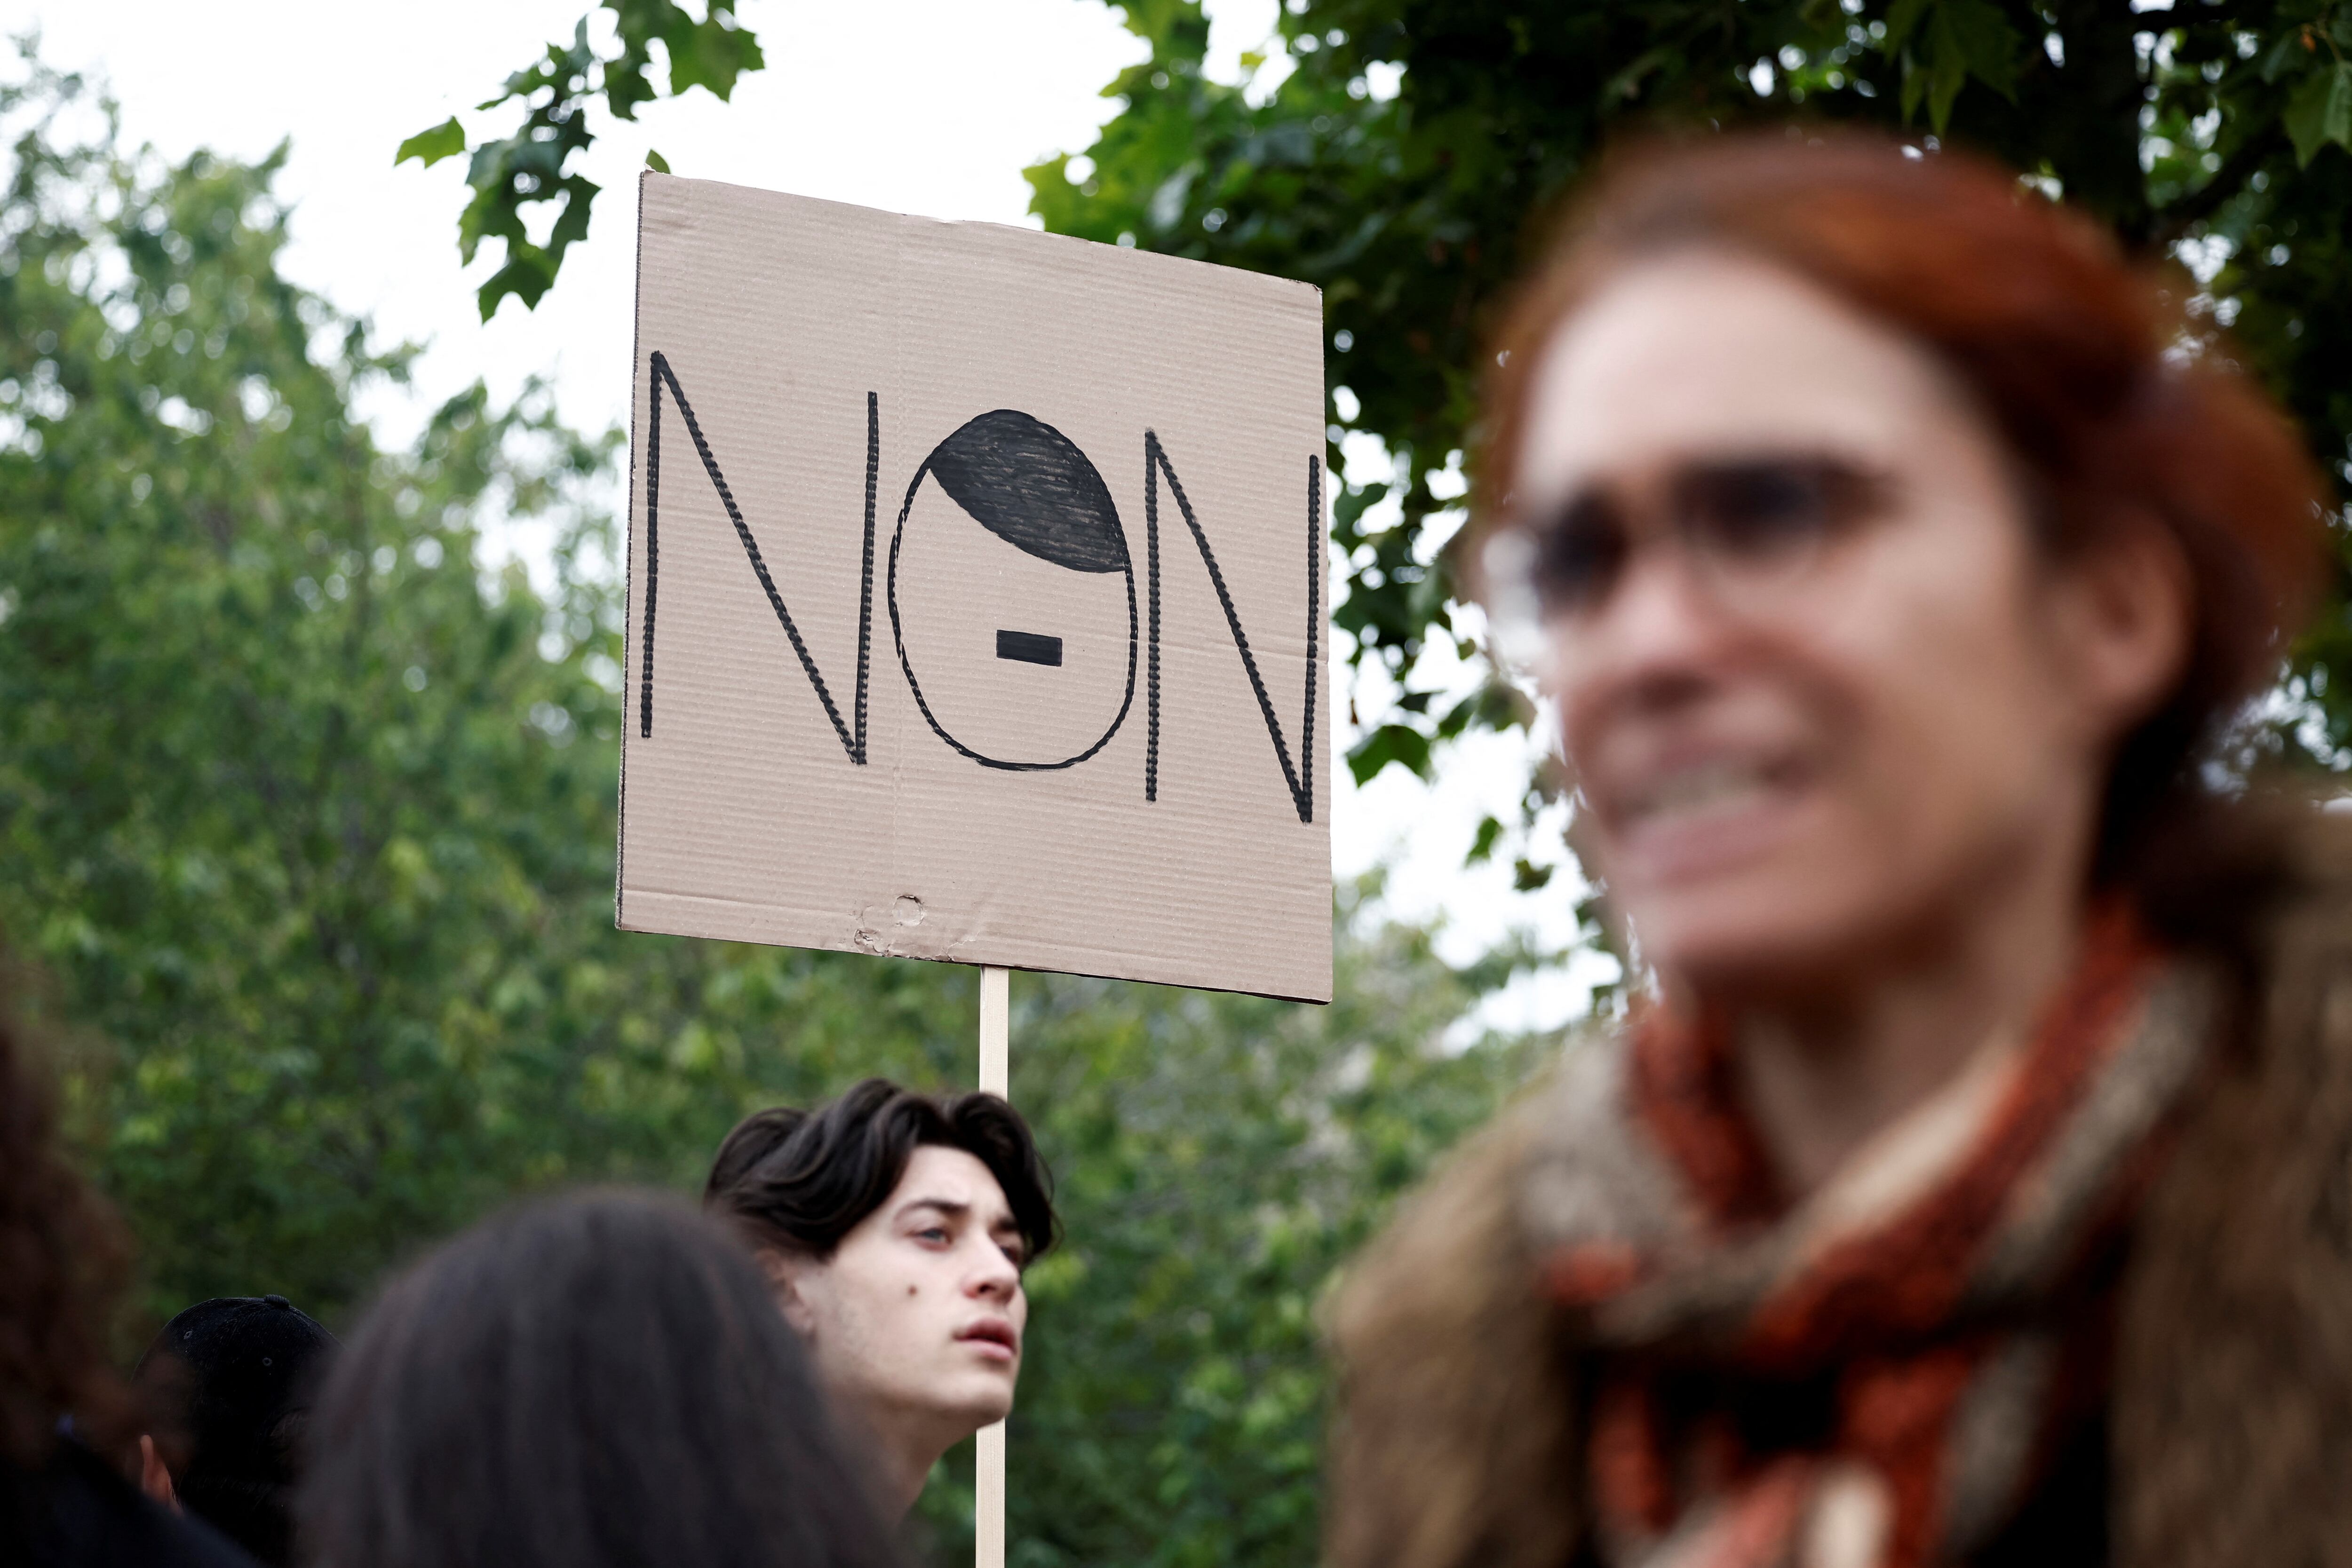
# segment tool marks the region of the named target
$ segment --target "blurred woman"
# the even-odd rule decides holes
[[[1608,177],[1497,342],[1480,475],[1486,595],[1499,622],[1532,632],[1577,791],[1577,845],[1654,983],[1623,1026],[1572,1049],[1560,1072],[1463,1154],[1356,1270],[1341,1301],[1331,1556],[1339,1568],[1543,1564],[2261,1563],[2344,1560],[2352,1506],[2352,842],[2335,821],[2251,790],[2222,764],[2231,722],[2272,681],[2318,573],[2322,483],[2294,432],[2185,307],[2189,283],[2135,272],[2095,227],[1979,162],[1859,139],[1768,137],[1650,154]]]
[[[333,1568],[616,1568],[669,1563],[706,1568],[882,1568],[895,1559],[873,1510],[866,1470],[838,1448],[800,1347],[734,1237],[681,1204],[651,1195],[609,1190],[530,1204],[482,1223],[418,1264],[387,1289],[342,1353],[313,1417],[314,1451],[299,1509],[303,1555]]]
[[[142,1411],[107,1355],[107,1339],[130,1273],[131,1244],[113,1211],[68,1160],[58,1133],[55,1083],[38,1038],[24,1020],[24,971],[11,954],[0,948],[0,1563],[43,1568],[133,1563],[161,1568],[253,1568],[244,1554],[204,1524],[181,1518],[142,1495],[123,1472],[137,1464]]]

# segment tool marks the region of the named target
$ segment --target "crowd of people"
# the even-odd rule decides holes
[[[12,1113],[0,1176],[44,1207],[11,1203],[5,1255],[19,1288],[0,1301],[0,1346],[11,1353],[10,1447],[0,1458],[0,1539],[35,1563],[339,1564],[357,1568],[582,1568],[675,1563],[884,1568],[901,1561],[896,1529],[945,1450],[1011,1412],[1027,1320],[1022,1270],[1057,1239],[1049,1176],[1021,1116],[982,1092],[935,1097],[870,1079],[814,1113],[781,1107],[748,1118],[719,1148],[701,1206],[654,1190],[613,1187],[541,1197],[496,1214],[400,1272],[343,1343],[281,1295],[207,1300],[173,1317],[124,1382],[111,1377],[92,1329],[121,1271],[93,1272],[79,1260],[125,1255],[105,1212],[57,1155],[47,1089],[13,1031],[0,1037],[0,1096]]]
[[[2323,577],[2327,485],[2287,418],[2236,366],[2186,277],[2143,269],[2085,217],[1967,155],[1814,131],[1726,139],[1619,160],[1533,273],[1495,340],[1464,576],[1534,658],[1577,791],[1576,841],[1645,978],[1642,997],[1451,1159],[1340,1282],[1328,1320],[1337,1364],[1327,1530],[1333,1568],[2333,1563],[2352,1546],[2352,832],[2323,804],[2249,772],[2248,704],[2270,688]],[[878,1564],[940,1454],[1011,1408],[1028,1326],[1022,1270],[1059,1239],[1047,1175],[1021,1118],[1001,1100],[863,1083],[824,1108],[756,1113],[719,1149],[701,1203],[624,1189],[542,1197],[489,1218],[397,1276],[341,1344],[282,1297],[205,1301],[174,1317],[127,1379],[104,1340],[130,1248],[58,1151],[48,1093],[14,1034],[0,1033],[0,1539],[41,1563]]]

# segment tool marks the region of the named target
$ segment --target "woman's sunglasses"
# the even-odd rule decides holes
[[[1528,548],[1516,551],[1537,609],[1547,622],[1590,619],[1608,605],[1639,551],[1669,539],[1712,592],[1744,604],[1804,580],[1831,545],[1884,509],[1885,482],[1843,460],[1818,456],[1772,456],[1696,462],[1673,472],[1638,503],[1603,487],[1586,490],[1523,530]]]

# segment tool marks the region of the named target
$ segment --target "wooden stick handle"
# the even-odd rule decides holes
[[[975,1568],[1003,1568],[1005,1561],[1006,1426],[1000,1422],[982,1428],[977,1435],[975,1489]],[[1009,1099],[1009,974],[1003,967],[983,967],[980,976],[979,1088]]]
[[[975,1512],[975,1568],[1003,1568],[1005,1559],[1006,1424],[999,1422],[982,1428],[977,1436]]]
[[[988,967],[982,968],[980,982],[980,1059],[979,1087],[983,1091],[1009,1099],[1009,971],[1001,967]]]

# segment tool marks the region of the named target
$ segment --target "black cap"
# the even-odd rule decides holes
[[[173,1479],[181,1501],[268,1563],[286,1561],[288,1531],[287,1502],[296,1480],[302,1419],[336,1341],[320,1323],[279,1295],[213,1299],[187,1308],[171,1320],[141,1360],[138,1375],[143,1385],[172,1397],[184,1417],[188,1457]]]

